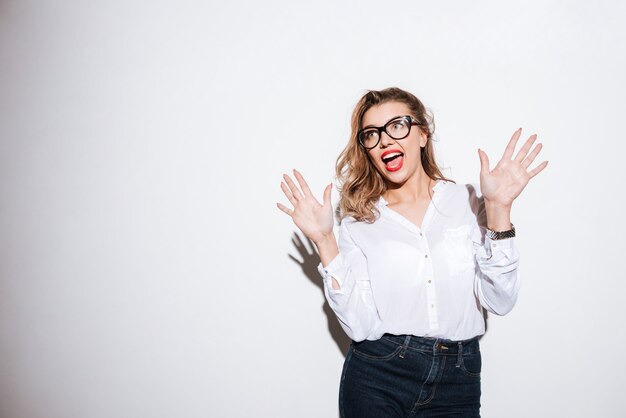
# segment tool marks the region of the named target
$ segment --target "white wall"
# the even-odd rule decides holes
[[[495,162],[513,131],[522,125],[525,137],[537,131],[550,164],[515,203],[513,216],[522,257],[523,285],[518,305],[507,317],[490,317],[482,346],[484,355],[482,412],[484,417],[622,417],[626,414],[624,348],[624,180],[624,130],[626,86],[625,7],[623,2],[556,1],[334,2],[243,2],[145,1],[3,1],[0,5],[0,417],[5,418],[337,417],[337,391],[346,342],[323,298],[311,255],[301,267],[289,257],[303,258],[292,242],[293,223],[273,205],[284,200],[279,188],[280,174],[298,166],[318,192],[333,178],[334,160],[347,140],[350,110],[364,90],[396,85],[416,93],[436,114],[438,153],[447,173],[459,182],[477,182],[479,163],[475,148],[484,147]]]

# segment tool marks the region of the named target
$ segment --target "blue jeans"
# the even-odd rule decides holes
[[[481,359],[478,337],[463,341],[454,341],[403,335],[399,336],[385,334],[380,340],[372,341],[352,342],[345,360],[341,379],[339,399],[340,414],[342,418],[431,417],[455,417],[459,418],[480,417],[480,405],[481,385],[480,381]]]

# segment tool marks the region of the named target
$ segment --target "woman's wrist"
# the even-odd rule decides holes
[[[338,254],[338,248],[334,233],[331,230],[330,234],[326,234],[320,237],[313,240],[314,243],[317,248],[323,266],[326,267]]]
[[[320,246],[325,245],[329,242],[335,240],[334,232],[331,230],[330,232],[317,235],[315,237],[311,237],[311,241],[317,246],[319,247]]]
[[[511,221],[510,216],[512,205],[510,204],[505,204],[489,201],[485,199],[485,208],[487,216],[487,228],[493,231],[506,231],[511,229]]]

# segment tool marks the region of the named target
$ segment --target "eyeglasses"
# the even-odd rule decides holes
[[[405,115],[391,119],[384,125],[380,127],[368,127],[359,131],[357,135],[359,143],[366,149],[369,150],[374,148],[379,144],[383,130],[390,137],[396,140],[400,140],[405,138],[409,135],[412,125],[421,125],[409,115]]]

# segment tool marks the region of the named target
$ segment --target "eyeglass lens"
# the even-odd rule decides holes
[[[390,121],[383,127],[384,131],[393,139],[402,139],[409,135],[410,129],[410,122],[403,118],[399,118]],[[380,139],[380,132],[378,128],[369,128],[362,131],[360,137],[361,143],[367,148],[372,148],[376,146]]]

